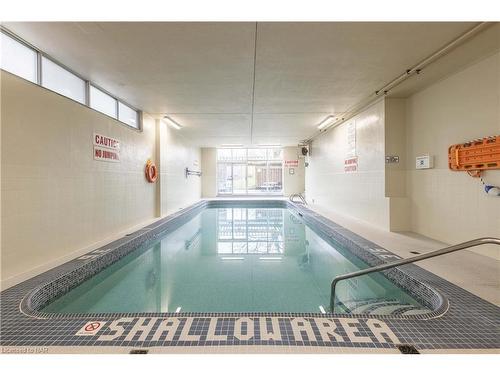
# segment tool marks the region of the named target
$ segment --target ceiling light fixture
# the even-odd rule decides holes
[[[182,126],[175,121],[169,117],[168,116],[164,116],[163,119],[165,122],[174,128],[178,130],[182,129]]]
[[[221,144],[220,147],[225,148],[240,148],[244,146],[241,144]]]
[[[281,147],[281,144],[258,144],[258,147],[265,147],[269,148],[276,147]]]
[[[322,130],[326,128],[334,122],[336,121],[335,117],[330,115],[331,116],[327,116],[322,122],[321,120],[320,124],[316,127],[320,130]]]

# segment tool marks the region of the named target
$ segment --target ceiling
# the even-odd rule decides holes
[[[133,105],[158,118],[167,114],[183,126],[180,131],[193,145],[207,147],[231,143],[250,145],[266,143],[293,145],[315,133],[317,124],[327,116],[345,111],[425,57],[473,27],[476,23],[359,23],[355,22],[307,23],[239,23],[103,22],[73,23],[73,22],[4,23],[7,28],[80,74]],[[434,64],[422,74],[407,81],[391,94],[404,97],[486,55],[499,50],[498,29],[496,24],[468,42],[468,48],[460,47]]]

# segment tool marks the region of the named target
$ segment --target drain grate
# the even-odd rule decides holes
[[[414,346],[410,345],[397,345],[397,347],[402,354],[420,354],[419,352]]]
[[[420,252],[414,251],[410,251],[410,253],[415,254],[422,254]]]
[[[134,349],[132,350],[131,350],[129,354],[147,354],[148,352],[148,350],[142,349]]]

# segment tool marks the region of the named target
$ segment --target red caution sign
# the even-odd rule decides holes
[[[93,136],[93,154],[94,160],[104,161],[109,162],[120,162],[120,141],[116,139],[106,136],[100,134],[94,133]]]
[[[348,173],[356,172],[358,167],[358,158],[356,157],[353,157],[345,159],[344,166],[344,171]]]

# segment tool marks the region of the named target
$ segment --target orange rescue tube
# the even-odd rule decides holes
[[[151,183],[155,182],[158,176],[157,169],[156,165],[150,160],[148,160],[146,164],[145,173],[147,181]]]

